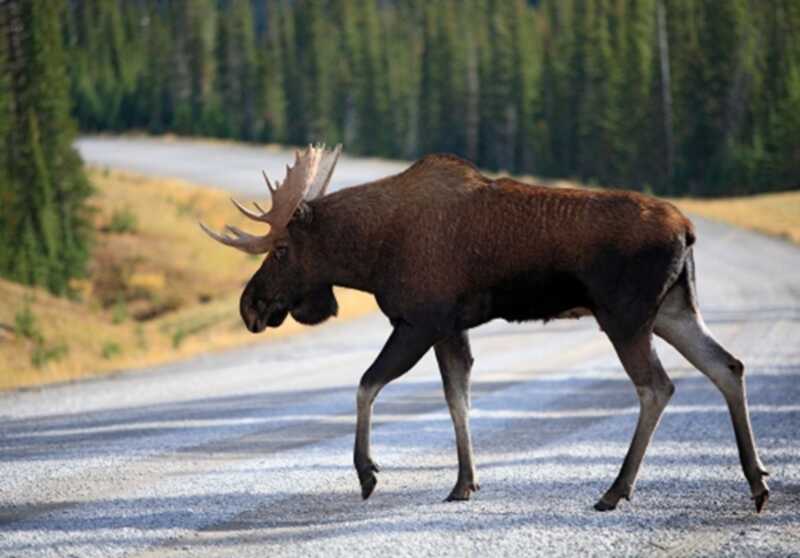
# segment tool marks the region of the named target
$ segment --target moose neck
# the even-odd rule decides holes
[[[357,197],[346,195],[350,193],[343,191],[325,197],[313,203],[314,216],[311,231],[315,248],[315,265],[319,270],[321,280],[325,283],[374,293],[374,275],[375,263],[379,252],[381,221],[374,215],[363,212],[356,202]]]

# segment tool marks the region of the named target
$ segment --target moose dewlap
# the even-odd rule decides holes
[[[632,192],[545,188],[506,179],[489,180],[468,162],[451,155],[427,155],[400,174],[326,195],[341,148],[331,151],[311,146],[298,155],[281,183],[266,182],[273,201],[268,212],[256,205],[257,213],[234,202],[246,216],[269,225],[266,235],[251,235],[229,225],[224,236],[202,228],[217,241],[250,253],[267,255],[241,296],[240,311],[245,325],[254,333],[280,325],[289,313],[301,323],[316,324],[338,313],[333,285],[371,292],[394,328],[385,345],[361,379],[357,395],[357,419],[354,462],[365,500],[375,490],[378,469],[370,453],[371,406],[383,386],[407,372],[429,349],[434,348],[455,430],[459,468],[457,481],[447,500],[466,500],[479,487],[474,467],[468,420],[472,358],[467,330],[496,318],[521,321],[593,315],[611,341],[640,398],[640,415],[632,441],[617,478],[594,506],[599,511],[614,509],[621,498],[630,499],[644,453],[674,389],[653,347],[653,334],[669,342],[720,389],[729,407],[742,467],[758,512],[770,495],[750,425],[743,365],[711,336],[697,306],[692,248],[695,238],[691,222],[669,203]]]

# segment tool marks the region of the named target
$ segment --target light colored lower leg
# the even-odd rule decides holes
[[[470,375],[472,363],[468,340],[465,332],[445,339],[434,347],[443,382],[446,400],[454,426],[459,467],[457,481],[447,500],[465,500],[470,498],[470,494],[479,488],[474,467],[469,425],[470,389]]]
[[[466,488],[477,483],[473,460],[473,456],[468,416],[469,404],[464,394],[458,393],[447,393],[447,400],[455,431],[459,470],[457,486]]]
[[[671,382],[659,385],[637,386],[636,390],[640,401],[640,412],[634,435],[620,471],[615,481],[603,497],[597,507],[602,508],[601,502],[613,508],[621,498],[628,499],[632,496],[642,461],[665,408],[674,390]]]
[[[735,433],[742,467],[754,497],[768,489],[762,480],[765,470],[757,451],[751,425],[747,401],[743,366],[741,362],[722,347],[712,336],[700,314],[690,310],[682,312],[660,312],[655,323],[655,332],[676,348],[688,360],[714,383],[724,396],[729,410]]]
[[[376,391],[360,386],[357,392],[357,417],[354,458],[356,469],[360,470],[368,466],[371,462],[370,442],[371,432],[372,407]]]

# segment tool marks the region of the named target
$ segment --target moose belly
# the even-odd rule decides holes
[[[592,314],[592,304],[582,283],[569,274],[550,274],[544,276],[532,275],[519,277],[499,285],[491,290],[492,317],[502,318],[509,321],[549,320],[553,319],[576,318]]]

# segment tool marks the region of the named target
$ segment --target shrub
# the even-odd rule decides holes
[[[38,327],[35,317],[31,309],[29,299],[26,299],[22,308],[15,315],[15,330],[18,335],[35,341],[43,339]]]
[[[69,353],[68,345],[61,343],[47,347],[43,341],[39,341],[34,346],[34,348],[31,354],[31,362],[34,367],[39,368],[48,363],[46,362],[59,360]]]
[[[122,350],[118,343],[112,341],[108,341],[103,344],[101,351],[101,355],[104,359],[109,360],[118,355],[121,354]]]
[[[60,359],[68,353],[68,346],[63,343],[48,346],[45,341],[43,335],[39,329],[36,318],[31,309],[30,304],[30,299],[26,298],[23,306],[15,315],[15,330],[17,334],[34,342],[31,354],[31,362],[34,367],[39,368],[51,361]]]
[[[122,295],[118,295],[117,299],[112,308],[111,315],[113,325],[119,324],[125,321],[128,317],[128,312],[127,305],[125,299]]]
[[[131,233],[136,232],[138,223],[136,215],[127,207],[124,207],[119,209],[115,209],[112,213],[110,222],[108,228],[108,232],[116,234]]]
[[[172,345],[174,349],[178,349],[182,343],[189,334],[189,331],[183,328],[178,328],[172,335]]]

